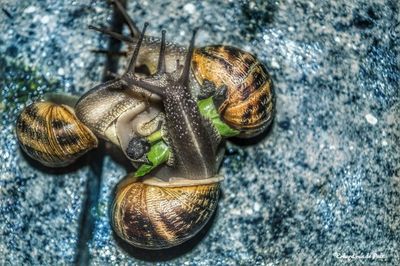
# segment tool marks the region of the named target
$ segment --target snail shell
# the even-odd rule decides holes
[[[72,108],[66,105],[45,101],[40,102],[36,102],[28,106],[22,111],[17,120],[16,131],[19,142],[23,150],[31,157],[46,166],[53,167],[62,167],[72,163],[79,157],[91,149],[97,147],[98,143],[97,139],[93,133],[81,122],[77,119]]]
[[[174,181],[165,182],[157,180],[146,179],[144,182],[135,181],[119,186],[112,207],[112,224],[115,232],[123,239],[132,245],[142,248],[149,249],[163,249],[178,245],[192,237],[205,225],[215,211],[217,205],[219,193],[219,181],[211,183],[215,179],[210,179],[205,183],[201,183],[195,184],[191,181],[184,182]],[[194,185],[189,185],[185,183],[191,183]]]
[[[272,82],[268,73],[260,62],[254,56],[235,47],[218,45],[196,48],[192,60],[192,71],[195,78],[201,87],[210,86],[214,88],[217,94],[221,94],[223,98],[217,107],[222,120],[229,125],[237,130],[241,131],[240,137],[251,137],[260,133],[271,123],[274,112],[274,94]]]

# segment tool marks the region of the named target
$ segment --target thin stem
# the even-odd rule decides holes
[[[130,37],[125,36],[121,34],[114,32],[104,28],[100,28],[92,25],[89,25],[88,28],[102,33],[110,36],[116,39],[121,41],[130,43],[134,43],[134,40]]]
[[[164,89],[165,88],[157,86],[135,78],[125,78],[123,77],[122,79],[125,83],[126,81],[127,86],[137,86],[142,88],[150,92],[160,96],[160,97],[165,98],[165,94]]]
[[[13,19],[13,18],[12,14],[7,10],[8,9],[2,8],[2,10],[6,15],[9,19]]]
[[[111,56],[125,56],[123,57],[127,56],[127,51],[112,51],[101,49],[91,49],[93,50],[89,50],[94,53],[105,54]]]
[[[120,2],[119,0],[112,0],[112,1],[116,6],[122,15],[130,31],[131,35],[132,38],[137,37],[139,36],[140,32],[140,31],[136,25],[132,20],[129,15],[128,15],[126,10]]]

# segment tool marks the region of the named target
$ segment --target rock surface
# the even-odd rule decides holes
[[[161,28],[167,29],[167,39],[187,46],[193,27],[202,26],[196,41],[198,45],[223,43],[239,47],[257,55],[269,71],[275,84],[277,112],[274,123],[267,134],[255,140],[234,140],[230,142],[221,170],[226,177],[222,185],[222,195],[215,217],[195,239],[178,247],[164,251],[144,251],[127,246],[112,233],[109,218],[109,206],[115,185],[127,171],[107,154],[101,176],[96,176],[96,167],[90,163],[93,152],[67,169],[51,170],[32,161],[19,149],[14,132],[15,119],[25,103],[38,99],[44,92],[58,90],[81,94],[100,82],[104,67],[104,57],[90,52],[91,49],[107,48],[107,38],[87,29],[87,24],[111,24],[112,10],[106,1],[20,1],[2,0],[0,48],[1,122],[0,151],[1,162],[0,181],[0,264],[70,264],[77,260],[97,265],[122,264],[147,264],[154,261],[159,264],[218,265],[252,265],[300,263],[340,264],[346,262],[355,263],[400,265],[400,259],[400,108],[399,101],[400,87],[400,22],[398,1],[278,1],[192,1],[129,1],[128,11],[141,28],[145,21],[150,22],[149,32],[158,37]],[[99,197],[87,196],[96,177],[100,180]],[[91,216],[93,226],[85,239],[85,218]]]

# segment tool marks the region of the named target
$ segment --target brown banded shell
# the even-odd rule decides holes
[[[52,167],[61,167],[66,166],[91,149],[97,147],[98,143],[97,139],[91,131],[81,122],[76,117],[72,108],[65,105],[52,103],[47,101],[33,103],[26,107],[19,116],[17,120],[16,129],[17,136],[20,144],[23,149],[29,156],[47,166]]]
[[[200,86],[211,85],[217,90],[227,87],[226,98],[218,107],[218,111],[225,122],[232,127],[242,132],[240,136],[245,137],[252,137],[262,132],[272,121],[275,107],[273,85],[270,76],[261,63],[254,56],[235,47],[219,45],[209,46],[195,49],[192,59],[192,69],[195,77]]]
[[[140,182],[133,182],[118,188],[112,209],[112,225],[117,235],[127,242],[137,247],[148,249],[160,249],[167,248],[178,245],[192,237],[205,225],[216,209],[219,192],[219,182],[209,184],[175,187],[163,187],[147,184]]]

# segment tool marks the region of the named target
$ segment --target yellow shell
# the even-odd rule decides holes
[[[226,98],[218,108],[218,111],[224,121],[232,127],[242,132],[240,136],[245,137],[252,137],[262,132],[271,122],[273,118],[275,106],[275,101],[272,81],[268,73],[260,62],[254,56],[235,47],[220,45],[214,45],[196,49],[192,58],[192,70],[197,81],[200,85],[211,84],[217,91],[225,86],[227,90],[226,94]]]
[[[167,248],[178,245],[192,237],[204,226],[212,215],[216,207],[219,194],[219,182],[199,185],[174,187],[163,187],[147,184],[140,182],[132,182],[118,188],[112,209],[112,223],[114,230],[122,239],[135,246],[146,249],[160,249]]]
[[[61,105],[46,101],[36,102],[26,107],[18,117],[16,127],[16,131],[19,142],[24,151],[31,157],[46,166],[53,167],[62,167],[71,163],[92,148],[97,147],[98,143],[97,139],[91,131],[82,123],[77,119],[72,108],[65,105]]]

